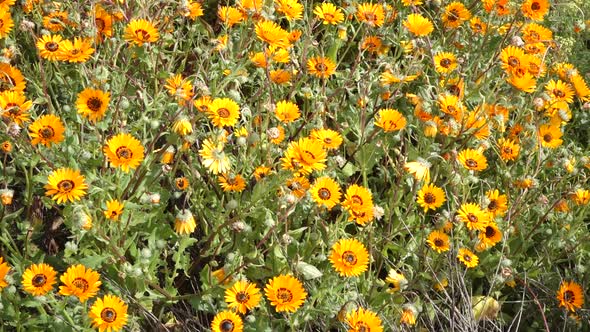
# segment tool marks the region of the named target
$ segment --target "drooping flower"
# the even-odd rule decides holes
[[[78,94],[76,105],[78,112],[93,123],[103,118],[105,114],[109,104],[110,100],[110,92],[105,92],[101,90],[87,88]]]
[[[10,270],[11,269],[7,262],[5,262],[3,257],[0,256],[0,291],[4,288],[8,286],[8,284],[5,278]]]
[[[126,173],[133,169],[137,168],[140,165],[144,158],[144,148],[139,140],[129,134],[121,133],[110,138],[102,149],[105,155],[111,166],[111,167],[120,168]]]
[[[17,68],[7,63],[2,62],[0,65],[0,92],[8,91],[12,91],[19,92],[22,94],[26,87],[26,81],[21,71]]]
[[[14,25],[14,23],[11,17],[10,11],[8,10],[0,10],[0,38],[4,38],[8,36]]]
[[[363,272],[367,270],[369,261],[369,254],[366,248],[362,243],[355,239],[341,239],[332,246],[332,250],[329,259],[333,266],[340,276],[347,277],[354,277],[359,275]]]
[[[225,294],[225,301],[228,305],[229,308],[234,310],[241,314],[246,314],[247,311],[252,309],[257,306],[260,301],[261,297],[260,291],[258,287],[253,283],[243,280],[241,280],[234,283],[230,288],[226,289]]]
[[[128,42],[136,45],[141,46],[145,43],[152,43],[157,41],[160,36],[158,31],[156,27],[150,22],[144,19],[132,19],[126,27],[123,38]]]
[[[586,190],[581,188],[578,188],[575,192],[573,196],[573,198],[574,202],[578,205],[588,205],[590,202],[590,190]]]
[[[424,180],[425,184],[430,182],[430,173],[429,171],[431,164],[424,159],[418,158],[417,161],[410,162],[406,162],[403,167],[405,171],[409,173],[417,180]]]
[[[56,278],[57,273],[54,268],[47,264],[43,263],[39,264],[34,264],[30,266],[23,272],[22,279],[23,290],[35,296],[45,295],[53,289],[53,286],[56,282]]]
[[[360,307],[356,310],[351,312],[346,315],[346,322],[349,326],[349,332],[360,332],[364,331],[377,332],[383,332],[382,322],[380,318],[375,313],[369,310]]]
[[[85,178],[80,173],[80,171],[67,168],[61,168],[54,171],[48,176],[48,180],[45,186],[46,191],[45,195],[49,196],[59,204],[68,201],[73,202],[80,199],[86,194],[85,190],[89,187],[85,182]]]
[[[400,291],[406,288],[408,282],[405,276],[401,273],[400,273],[393,269],[391,269],[388,273],[388,275],[385,280],[385,282],[389,284],[389,286],[387,290],[387,292],[392,294]]]
[[[277,312],[281,312],[285,311],[290,312],[295,312],[304,302],[307,296],[307,293],[303,287],[302,283],[297,279],[290,275],[279,275],[270,280],[269,281],[264,289],[267,299]]]
[[[80,264],[70,266],[64,274],[59,278],[64,285],[59,287],[60,289],[59,294],[66,296],[76,296],[81,302],[85,302],[88,299],[95,296],[98,291],[101,284],[100,275],[95,271]]]
[[[190,81],[183,78],[181,74],[176,74],[166,80],[166,84],[164,86],[167,90],[169,94],[174,97],[178,100],[180,105],[185,105],[187,101],[189,101],[193,96],[193,87]]]
[[[432,184],[425,184],[422,189],[418,191],[417,196],[417,203],[423,208],[425,213],[430,209],[435,210],[441,206],[446,200],[444,191],[440,188],[431,183]]]
[[[127,322],[128,316],[127,312],[128,306],[118,297],[114,295],[106,295],[102,298],[98,298],[91,307],[89,313],[88,313],[94,327],[98,328],[100,332],[120,331]]]
[[[459,249],[457,258],[468,268],[473,268],[477,266],[479,262],[479,260],[477,256],[470,250],[465,248],[460,248],[462,249]]]
[[[194,217],[190,210],[182,209],[176,216],[174,226],[175,232],[180,235],[187,235],[193,233],[196,228],[196,222]]]
[[[557,299],[559,302],[559,306],[563,307],[567,310],[574,312],[584,304],[584,294],[582,288],[578,283],[571,281],[563,281],[557,293]]]
[[[412,326],[416,324],[416,318],[418,313],[415,307],[411,304],[405,304],[402,308],[402,313],[400,319],[400,324],[410,326]]]
[[[428,236],[428,237],[427,241],[426,241],[431,248],[438,253],[445,252],[449,250],[450,249],[449,236],[445,233],[443,231],[437,230],[433,230]]]
[[[237,314],[229,310],[225,310],[215,315],[211,324],[211,328],[212,332],[243,332],[243,322],[241,317]]]

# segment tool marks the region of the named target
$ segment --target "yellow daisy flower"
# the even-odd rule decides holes
[[[230,309],[236,310],[239,314],[246,314],[247,311],[252,309],[258,305],[261,299],[260,289],[254,284],[248,282],[244,280],[241,280],[234,283],[230,288],[226,289],[225,294],[225,301]]]
[[[398,131],[406,127],[407,121],[405,117],[396,109],[380,109],[376,117],[375,121],[375,125],[383,129],[384,132],[391,132]]]
[[[101,90],[87,88],[78,94],[76,105],[78,113],[82,115],[93,123],[100,120],[104,117],[110,101],[110,92],[105,92]]]
[[[277,6],[277,11],[285,15],[288,21],[290,21],[302,18],[303,9],[303,5],[296,0],[274,0]]]
[[[403,23],[404,27],[409,31],[418,37],[425,36],[429,35],[433,30],[434,32],[434,27],[431,21],[423,16],[419,14],[414,14],[409,15]]]
[[[316,203],[321,206],[322,205],[326,206],[328,210],[332,209],[334,206],[340,202],[341,195],[340,187],[337,182],[332,179],[328,177],[321,177],[316,179],[310,189],[311,196]]]
[[[550,4],[548,0],[525,0],[521,6],[521,11],[524,16],[535,21],[542,21],[547,13],[549,12]]]
[[[151,43],[155,42],[160,38],[159,33],[155,26],[150,22],[144,19],[133,19],[128,24],[125,29],[123,38],[128,42],[136,45],[141,46],[145,43]]]
[[[211,324],[211,328],[212,332],[243,332],[243,322],[241,317],[235,313],[229,310],[225,310],[215,315]]]
[[[11,91],[7,90],[0,93],[0,111],[3,117],[9,120],[14,122],[20,126],[24,125],[25,123],[29,121],[30,114],[28,112],[32,106],[32,101],[26,99],[25,95],[21,92],[17,91]]]
[[[357,9],[356,16],[359,21],[367,24],[373,27],[375,26],[380,27],[384,24],[385,15],[383,5],[379,4],[366,3],[362,3],[357,5]]]
[[[102,298],[98,298],[94,303],[90,309],[89,316],[92,321],[92,325],[97,328],[100,332],[109,331],[120,331],[127,322],[128,317],[127,312],[128,306],[118,297],[114,295],[106,295]]]
[[[426,184],[418,191],[417,196],[417,203],[423,208],[425,213],[430,209],[435,210],[441,206],[446,200],[444,191],[440,188],[431,183],[430,184]]]
[[[62,54],[61,50],[62,44],[62,37],[59,35],[45,35],[39,39],[36,44],[38,50],[41,57],[50,61],[61,60]]]
[[[310,138],[320,142],[325,150],[335,150],[339,148],[343,141],[342,136],[336,131],[329,129],[315,129],[309,134]]]
[[[284,123],[289,123],[294,121],[300,117],[300,112],[299,108],[296,104],[289,101],[279,101],[276,105],[275,111],[275,115],[277,119]]]
[[[95,51],[95,49],[91,47],[91,40],[77,37],[75,37],[73,41],[68,40],[64,40],[61,44],[60,51],[60,59],[72,63],[79,63],[88,61],[92,55]]]
[[[461,205],[460,209],[458,211],[458,215],[461,221],[465,223],[466,227],[470,230],[474,230],[485,231],[485,227],[488,225],[491,220],[489,213],[486,211],[481,209],[479,205],[474,203],[466,203]]]
[[[246,183],[243,177],[239,174],[233,175],[226,174],[219,175],[218,180],[220,185],[225,192],[241,192],[246,188]]]
[[[323,3],[318,5],[314,8],[314,13],[318,19],[322,20],[323,24],[328,25],[326,24],[337,25],[344,21],[344,13],[341,9],[336,7],[333,3]]]
[[[8,286],[8,283],[5,278],[10,270],[11,269],[7,262],[4,261],[3,257],[0,257],[0,291],[4,288]]]
[[[199,152],[199,154],[202,159],[202,163],[211,173],[216,174],[225,173],[230,170],[230,162],[224,151],[224,146],[222,142],[215,143],[209,137],[203,141],[202,149]]]
[[[459,250],[457,258],[468,268],[473,268],[477,266],[479,262],[479,259],[471,250],[464,248],[459,249]]]
[[[563,141],[561,138],[563,134],[558,126],[548,124],[539,126],[538,135],[540,142],[543,147],[550,148],[556,148],[562,145]]]
[[[327,78],[335,73],[336,65],[331,59],[323,57],[317,56],[318,57],[313,57],[308,60],[307,64],[307,68],[310,74],[319,78]]]
[[[30,266],[23,272],[22,279],[23,290],[35,296],[45,295],[53,289],[53,286],[56,282],[56,278],[57,272],[50,265],[43,263],[39,264],[34,264]]]
[[[470,149],[465,149],[459,153],[457,158],[463,167],[469,170],[480,171],[486,169],[488,165],[486,158],[480,150]]]
[[[457,60],[454,54],[449,52],[438,52],[434,57],[435,70],[439,73],[443,74],[447,74],[451,72],[457,68]]]
[[[0,38],[4,38],[8,36],[8,35],[11,31],[14,25],[14,23],[11,17],[10,12],[9,10],[4,10],[0,11]]]
[[[48,176],[48,180],[45,186],[46,191],[45,195],[49,196],[59,204],[68,201],[73,202],[82,198],[86,193],[88,186],[85,182],[85,178],[80,173],[80,171],[67,168],[61,168],[54,171]]]
[[[428,236],[427,243],[432,249],[438,253],[447,252],[450,248],[449,236],[445,232],[438,230],[433,230]]]
[[[174,228],[176,233],[180,235],[188,235],[194,232],[196,228],[196,222],[192,213],[188,209],[184,209],[179,212],[175,218]]]
[[[497,216],[503,216],[506,212],[508,208],[507,205],[507,195],[501,195],[497,189],[495,190],[490,190],[486,192],[486,195],[489,201],[489,202],[486,208],[488,212],[491,216],[493,218]]]
[[[459,2],[455,1],[446,6],[442,16],[443,25],[448,28],[457,28],[464,22],[471,18],[471,14],[464,4]]]
[[[349,331],[358,332],[362,331],[379,332],[383,332],[382,322],[380,318],[373,312],[367,309],[360,307],[356,310],[351,312],[346,315],[346,322],[350,327]]]
[[[264,289],[267,299],[277,312],[295,312],[304,302],[307,296],[307,293],[303,287],[303,284],[297,279],[289,275],[280,275],[270,280],[269,281]]]
[[[289,33],[278,25],[278,24],[272,21],[262,20],[255,24],[255,32],[258,38],[259,39],[269,44],[269,45],[283,48],[287,48],[290,44],[289,37]]]
[[[115,199],[113,199],[106,202],[106,210],[104,211],[103,212],[106,218],[110,220],[117,221],[118,221],[120,216],[122,215],[124,207],[124,203],[122,203]]]
[[[227,98],[215,98],[208,107],[208,115],[215,127],[221,128],[225,126],[234,127],[236,124],[240,115],[240,111],[239,106],[236,102],[231,99]]]
[[[137,168],[140,165],[144,158],[144,147],[142,146],[140,141],[129,134],[121,133],[109,139],[103,149],[105,155],[111,166],[111,167],[120,168],[126,173],[133,169]]]
[[[95,271],[82,265],[78,264],[69,267],[65,273],[59,278],[64,285],[59,287],[60,289],[59,294],[66,296],[76,296],[81,302],[85,302],[88,299],[95,296],[98,291],[101,284],[100,275]]]
[[[577,283],[572,281],[563,281],[557,293],[557,299],[559,302],[559,306],[563,307],[567,310],[574,312],[579,308],[583,307],[584,301],[584,293],[581,286]]]
[[[518,157],[520,150],[520,145],[513,140],[509,139],[500,138],[498,141],[498,148],[500,152],[500,156],[502,160],[507,161],[514,161]]]

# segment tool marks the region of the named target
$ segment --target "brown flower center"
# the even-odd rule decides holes
[[[564,292],[564,300],[569,303],[573,303],[575,300],[575,295],[573,291],[569,290],[568,290]]]
[[[45,48],[47,51],[54,52],[58,50],[59,48],[59,44],[55,42],[51,41],[45,44]]]
[[[45,285],[47,281],[47,276],[46,276],[43,274],[36,274],[32,279],[32,285],[35,287],[41,287]]]
[[[342,255],[343,261],[348,265],[355,265],[357,262],[357,256],[351,251],[345,251]]]
[[[465,161],[465,164],[470,168],[476,168],[478,165],[477,161],[474,161],[476,160],[470,158]]]
[[[520,61],[517,57],[513,56],[509,56],[507,62],[511,67],[516,67],[520,66]]]
[[[537,11],[541,9],[541,7],[539,3],[538,2],[534,2],[531,4],[531,8],[533,11]]]
[[[552,141],[552,135],[548,133],[543,136],[543,140],[548,143]]]
[[[489,204],[488,205],[488,210],[493,211],[495,211],[498,207],[497,201],[495,200],[491,200]]]
[[[83,278],[78,277],[77,279],[76,277],[72,283],[72,284],[74,287],[83,292],[85,292],[88,290],[89,286],[89,285],[88,281]]]
[[[277,299],[281,301],[283,303],[287,303],[293,300],[293,295],[291,291],[285,288],[279,288],[277,292]]]
[[[117,147],[116,153],[117,157],[123,159],[129,159],[133,156],[133,152],[128,148],[126,146],[122,146],[118,148]]]
[[[318,191],[318,195],[322,200],[326,200],[330,199],[331,195],[331,193],[329,189],[325,188],[320,188]]]
[[[220,108],[217,112],[220,117],[223,118],[228,118],[230,115],[230,113],[228,109],[224,108]]]
[[[241,291],[236,294],[236,301],[240,303],[245,303],[249,301],[250,297],[250,296],[247,292]]]
[[[323,72],[327,71],[328,67],[322,62],[320,62],[315,65],[315,69],[320,72]]]
[[[102,33],[104,30],[106,26],[106,25],[105,21],[101,18],[96,18],[95,21],[96,26],[99,33]]]
[[[93,112],[98,112],[100,109],[102,105],[102,101],[98,98],[96,97],[92,97],[88,99],[87,103],[87,107]]]
[[[363,205],[363,201],[361,197],[358,195],[353,195],[351,198],[353,204]]]
[[[432,193],[429,192],[424,195],[424,202],[428,204],[432,204],[436,202],[436,196]]]
[[[474,223],[478,222],[478,217],[473,214],[474,213],[470,213],[467,216],[467,220],[468,218],[469,222]]]
[[[75,183],[71,180],[62,180],[57,184],[57,188],[58,188],[60,192],[67,193],[68,193],[74,189],[75,185]]]
[[[370,332],[370,328],[367,324],[367,323],[360,321],[362,322],[358,322],[355,327],[356,327],[356,330],[360,332]]]
[[[146,31],[142,29],[138,29],[134,31],[136,32],[135,33],[138,38],[143,41],[145,40],[149,40],[150,36],[150,34]]]
[[[559,89],[555,89],[554,88],[553,93],[556,97],[561,98],[565,97],[565,93],[561,90]]]
[[[433,241],[436,247],[443,247],[444,245],[444,241],[442,239],[438,238]]]
[[[112,308],[107,307],[102,310],[100,315],[102,320],[108,323],[112,323],[116,320],[117,316],[117,315],[116,311]]]
[[[440,65],[445,68],[449,68],[452,63],[451,59],[445,58],[440,61]]]
[[[219,327],[222,332],[232,332],[234,329],[234,322],[228,319],[224,319],[221,323]]]
[[[463,259],[467,262],[471,262],[472,259],[470,255],[466,254],[463,256]]]
[[[52,127],[46,126],[39,130],[39,135],[44,139],[50,139],[54,137],[55,133],[54,129]]]
[[[496,232],[494,228],[489,226],[487,226],[485,232],[486,239],[487,238],[491,238],[495,236]]]

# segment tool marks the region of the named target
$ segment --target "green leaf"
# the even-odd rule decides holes
[[[323,273],[318,269],[314,266],[305,262],[301,261],[297,263],[296,267],[297,271],[301,273],[307,281],[308,280],[314,279],[322,277]]]

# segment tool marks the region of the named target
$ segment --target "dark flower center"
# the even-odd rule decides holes
[[[324,63],[320,62],[315,65],[315,69],[320,72],[324,72],[327,71],[328,68]]]
[[[351,199],[353,203],[354,204],[363,205],[363,201],[361,197],[358,195],[353,195],[351,198]]]
[[[40,130],[39,131],[40,136],[44,139],[50,139],[54,137],[55,133],[54,129],[51,127],[47,126],[45,127],[44,127]]]
[[[436,196],[432,193],[429,192],[424,195],[424,202],[428,204],[432,204],[436,202]]]
[[[564,300],[569,303],[573,303],[575,300],[575,295],[572,290],[568,290],[564,292]]]
[[[442,239],[438,238],[433,241],[436,247],[443,247],[444,245],[444,241]]]
[[[136,32],[135,33],[139,39],[143,41],[144,40],[148,40],[150,38],[150,34],[146,31],[142,29],[138,29],[134,31]]]
[[[71,180],[61,180],[57,185],[57,187],[61,192],[68,193],[73,190],[75,185],[73,181]]]
[[[78,277],[77,279],[76,277],[72,283],[72,285],[83,292],[85,292],[88,290],[89,286],[89,285],[88,281],[83,278]]]
[[[488,205],[488,210],[493,211],[497,209],[498,205],[496,200],[491,200],[489,204]]]
[[[543,140],[548,143],[552,141],[552,135],[548,133],[549,134],[545,134],[543,137]]]
[[[237,302],[242,303],[247,303],[250,298],[249,294],[243,291],[241,291],[236,294],[236,298]]]
[[[293,297],[293,295],[291,291],[285,288],[279,288],[277,292],[277,298],[283,303],[287,303],[292,301]]]
[[[345,251],[342,255],[342,257],[344,261],[347,265],[355,265],[357,262],[357,256],[351,251]]]
[[[96,26],[99,33],[100,33],[105,30],[106,25],[105,21],[101,18],[96,18],[95,21]]]
[[[475,168],[479,165],[478,164],[475,160],[470,158],[465,161],[465,164],[470,168]]]
[[[124,146],[122,146],[118,148],[117,147],[116,154],[118,158],[126,159],[130,159],[133,155],[132,151],[128,148]]]
[[[113,308],[109,308],[107,307],[102,310],[100,315],[102,320],[108,323],[111,323],[115,321],[117,317],[117,313],[116,312]]]
[[[518,67],[520,65],[520,61],[517,57],[513,56],[509,56],[507,62],[511,67]]]
[[[449,67],[452,63],[450,59],[446,58],[445,58],[440,61],[440,65],[445,68],[449,68]]]
[[[495,236],[496,232],[494,228],[489,226],[487,227],[486,228],[485,235],[487,238],[491,238]]]
[[[474,213],[470,213],[467,215],[467,219],[472,223],[474,223],[478,222],[478,217],[473,214]]]
[[[43,274],[37,274],[33,277],[32,281],[32,285],[35,287],[41,287],[45,285],[47,281],[47,277]]]
[[[463,259],[467,262],[471,262],[471,260],[472,260],[470,255],[466,254],[463,256]]]
[[[87,103],[87,107],[93,112],[98,112],[100,109],[102,105],[102,101],[98,98],[96,97],[92,97],[88,99]]]
[[[58,50],[59,48],[59,44],[55,42],[51,41],[45,44],[45,49],[51,52],[54,52]]]
[[[223,118],[228,118],[230,115],[230,113],[228,109],[224,108],[220,108],[217,113],[218,113],[219,116]]]
[[[223,332],[230,332],[234,330],[234,325],[233,321],[229,320],[230,319],[226,319],[222,321],[220,325],[220,330]]]
[[[318,195],[322,200],[326,200],[330,199],[331,195],[330,190],[326,188],[320,188],[318,191]]]
[[[533,2],[531,6],[531,9],[534,11],[540,10],[541,8],[540,4],[537,2]]]
[[[556,97],[561,98],[565,97],[565,93],[561,90],[559,89],[555,89],[554,88],[553,93]]]

